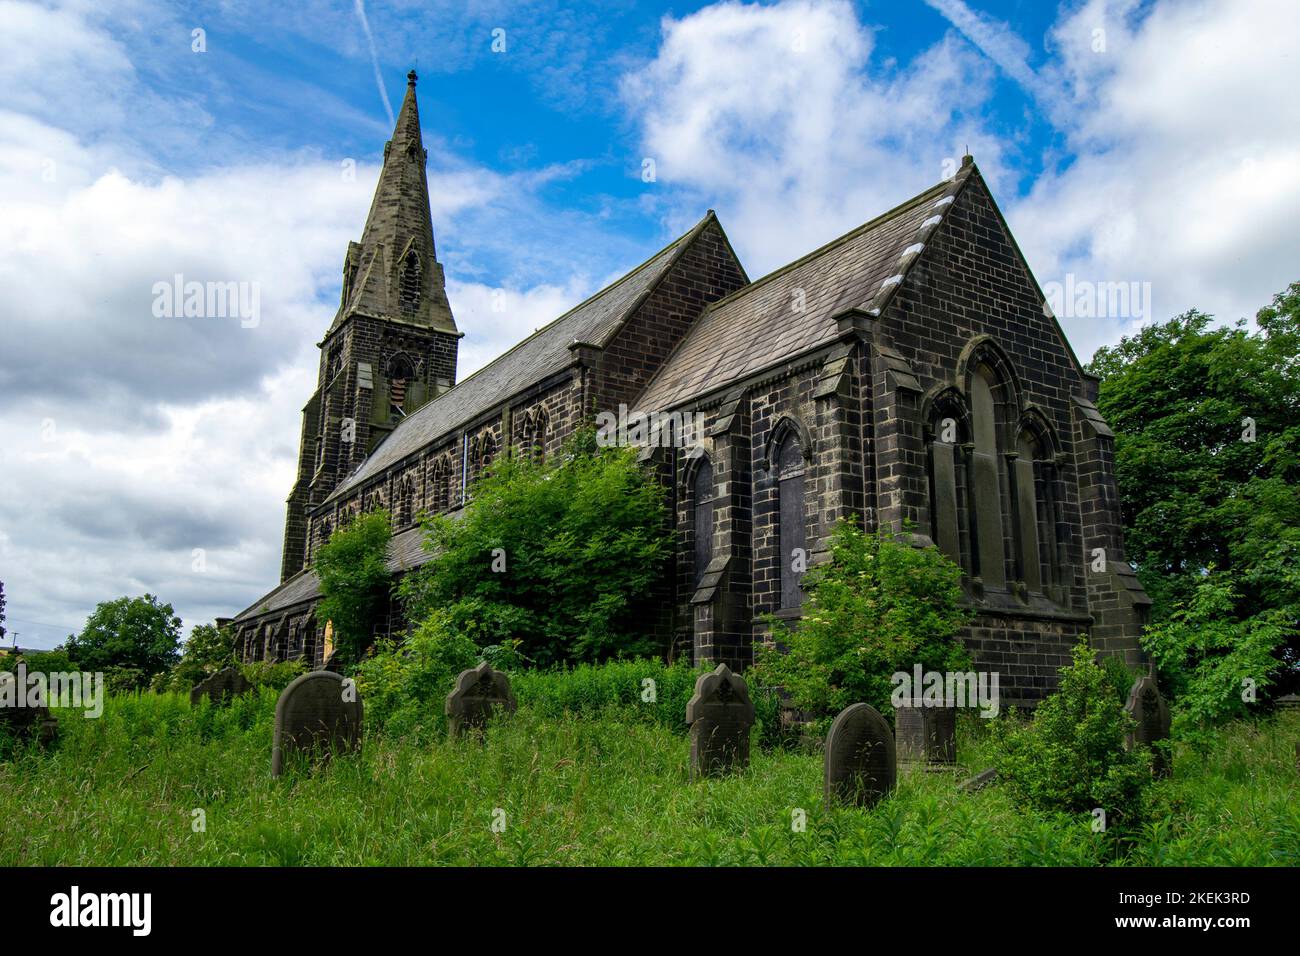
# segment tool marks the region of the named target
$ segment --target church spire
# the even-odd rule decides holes
[[[360,243],[350,243],[344,267],[343,295],[333,328],[355,313],[393,319],[453,333],[457,331],[445,290],[445,280],[441,264],[437,262],[426,175],[427,152],[422,143],[416,91],[417,76],[414,70],[408,73],[408,84],[391,139],[385,145],[384,162]]]

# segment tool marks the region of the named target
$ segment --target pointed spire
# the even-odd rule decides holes
[[[445,291],[445,281],[441,264],[437,262],[426,174],[427,151],[423,148],[416,92],[417,75],[412,69],[391,140],[385,145],[384,162],[360,243],[350,244],[345,263],[344,296],[334,323],[335,327],[354,311],[453,332],[457,332]]]

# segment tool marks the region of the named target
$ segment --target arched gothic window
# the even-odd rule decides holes
[[[780,608],[795,609],[801,606],[803,597],[800,584],[802,568],[806,567],[805,460],[798,436],[792,428],[782,438],[777,455],[779,543],[780,553]]]
[[[692,487],[693,525],[693,582],[698,585],[713,556],[714,490],[714,478],[712,465],[708,457],[703,457],[696,467]]]
[[[1011,472],[1011,488],[1015,504],[1016,576],[1027,592],[1049,594],[1061,583],[1060,538],[1058,523],[1057,469],[1055,447],[1050,430],[1040,419],[1028,419],[1021,430]]]

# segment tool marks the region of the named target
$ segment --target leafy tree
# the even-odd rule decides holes
[[[161,603],[151,593],[138,597],[124,597],[98,604],[79,635],[70,635],[64,649],[68,656],[80,669],[114,674],[114,684],[120,688],[143,686],[149,678],[173,665],[178,659],[181,622],[170,604]]]
[[[175,690],[187,690],[211,674],[233,663],[234,633],[228,628],[220,628],[215,624],[196,624],[191,631],[190,638],[185,643],[181,659],[163,685]]]
[[[510,648],[537,665],[603,660],[611,657],[653,653],[657,649],[646,625],[656,609],[654,588],[662,582],[671,545],[663,491],[637,463],[630,448],[596,448],[591,432],[582,432],[556,462],[544,464],[518,458],[503,458],[475,485],[471,503],[459,517],[435,516],[424,523],[433,559],[402,582],[408,617],[416,626],[440,611],[472,637],[480,647]]]
[[[336,530],[321,548],[315,564],[323,595],[316,612],[318,620],[332,622],[334,646],[345,660],[355,663],[370,645],[378,622],[392,588],[393,576],[387,566],[387,550],[391,535],[391,521],[387,511],[377,510],[359,515],[349,524]]]
[[[867,702],[885,714],[891,713],[892,674],[901,671],[911,673],[917,663],[926,671],[963,671],[969,669],[969,657],[957,634],[971,617],[963,603],[960,568],[935,547],[915,548],[909,535],[883,529],[873,535],[862,532],[851,519],[839,522],[831,534],[831,561],[810,569],[804,578],[805,600],[802,618],[792,626],[770,617],[775,646],[760,649],[752,684],[783,687],[799,709],[826,718],[854,702]]]
[[[1259,687],[1294,682],[1300,629],[1300,341],[1300,283],[1294,283],[1257,314],[1257,331],[1244,324],[1212,326],[1212,318],[1196,310],[1142,330],[1096,353],[1091,368],[1101,376],[1099,407],[1116,432],[1115,455],[1127,550],[1155,604],[1149,647],[1162,662],[1162,672],[1185,693],[1220,688],[1214,701],[1204,697],[1191,706],[1203,717],[1234,712],[1229,697],[1240,696],[1240,677],[1252,677]],[[1212,607],[1218,636],[1195,634]],[[1238,673],[1237,688],[1229,692],[1224,674]],[[1261,640],[1270,645],[1267,656],[1258,654]],[[1240,647],[1244,651],[1233,661],[1222,660]]]
[[[1018,799],[1040,810],[1086,814],[1099,807],[1106,812],[1108,829],[1132,830],[1140,818],[1142,793],[1151,775],[1151,754],[1145,747],[1126,748],[1125,740],[1134,723],[1117,698],[1111,680],[1084,638],[1074,647],[1072,664],[1061,669],[1058,691],[1041,702],[1029,724],[1020,724],[1010,715],[998,718],[993,725],[998,777]]]

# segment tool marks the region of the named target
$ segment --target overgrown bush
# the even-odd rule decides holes
[[[915,548],[909,535],[883,530],[867,535],[850,519],[839,522],[831,534],[831,561],[808,571],[804,579],[805,599],[802,618],[792,626],[770,617],[775,647],[760,649],[750,684],[785,688],[797,708],[816,717],[828,718],[854,702],[867,702],[885,714],[890,714],[891,674],[921,665],[925,671],[968,671],[971,661],[957,634],[971,616],[962,601],[961,570],[935,547]]]
[[[1115,683],[1097,662],[1085,638],[1074,648],[1072,664],[1060,670],[1059,690],[1040,703],[1030,723],[1020,723],[1013,714],[998,718],[992,727],[999,778],[1022,803],[1048,812],[1089,813],[1098,807],[1106,812],[1108,831],[1129,832],[1140,823],[1143,791],[1151,776],[1151,753],[1144,747],[1125,748],[1125,738],[1134,723],[1116,696]]]
[[[583,432],[554,461],[544,464],[524,458],[502,458],[474,486],[472,503],[458,517],[436,516],[425,521],[432,560],[404,578],[400,590],[409,620],[418,624],[440,609],[453,615],[481,647],[512,645],[523,660],[538,666],[597,661],[619,656],[650,656],[659,650],[649,632],[656,608],[655,589],[662,582],[671,543],[662,488],[638,465],[631,448],[596,448],[590,434]]]
[[[261,661],[245,664],[239,664],[238,668],[253,686],[259,688],[268,688],[278,693],[282,690],[298,676],[308,671],[308,664],[301,660],[276,662]],[[191,688],[183,688],[186,693]]]
[[[317,620],[332,622],[334,646],[344,661],[355,663],[370,645],[378,618],[392,587],[393,576],[387,566],[387,549],[391,536],[390,515],[382,509],[357,515],[348,525],[336,529],[318,553],[314,567],[320,580],[322,596],[316,610]]]
[[[369,656],[358,665],[355,678],[366,710],[367,725],[395,736],[439,732],[445,729],[444,702],[457,674],[480,663],[483,653],[448,611],[438,611],[431,615],[400,646],[392,641],[381,641]]]

